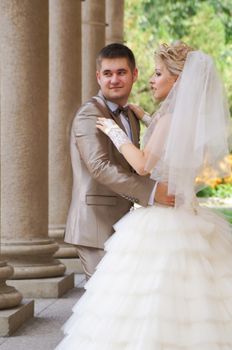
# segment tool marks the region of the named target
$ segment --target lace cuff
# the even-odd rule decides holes
[[[107,134],[118,150],[121,154],[120,149],[120,147],[125,144],[131,144],[132,142],[122,129],[121,129],[117,126],[113,127],[111,127]]]
[[[145,125],[147,128],[149,126],[152,120],[151,116],[147,113],[145,113],[141,120]]]

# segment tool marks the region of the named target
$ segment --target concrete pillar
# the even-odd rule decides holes
[[[0,261],[0,337],[4,336],[8,336],[15,332],[18,328],[28,320],[33,317],[34,313],[34,301],[32,300],[22,301],[22,294],[17,291],[14,287],[6,284],[6,280],[10,278],[13,274],[13,268],[8,265],[4,261]]]
[[[11,287],[6,284],[6,280],[10,278],[13,274],[13,268],[10,266],[4,261],[0,260],[0,310],[10,308],[19,305],[22,299],[22,295],[13,287]],[[3,68],[1,65],[2,60],[1,59],[1,53],[2,49],[1,44],[1,39],[0,42],[0,119],[1,117],[1,103],[2,105],[1,94],[2,89],[1,80],[1,72]],[[0,227],[0,259],[1,257],[1,226]],[[2,162],[0,164],[0,186],[1,184],[1,172],[2,168],[1,166]],[[2,210],[0,210],[0,223],[1,225],[2,212]],[[1,23],[1,19],[0,22],[0,33],[2,32]],[[2,142],[0,142],[0,153],[2,146]],[[2,192],[2,185],[1,187],[1,194]],[[1,129],[1,123],[0,125],[0,131]],[[1,202],[0,200],[0,204],[1,206]],[[0,333],[1,335],[1,331],[0,329]],[[1,320],[0,323],[1,325]]]
[[[48,0],[37,1],[25,0],[1,0],[0,4],[1,16],[1,123],[1,224],[2,246],[2,258],[8,261],[14,268],[13,279],[28,279],[59,276],[63,275],[66,267],[52,256],[59,247],[54,241],[48,238]]]
[[[9,286],[6,284],[6,280],[10,278],[13,274],[13,269],[11,266],[7,265],[5,261],[0,261],[0,309],[6,309],[19,305],[22,299],[22,295],[13,287]]]
[[[115,42],[119,43],[123,43],[124,34],[123,29],[124,31],[124,0],[106,0],[106,21],[107,25],[106,30],[106,44],[114,43]]]
[[[75,113],[81,103],[81,0],[50,0],[49,3],[49,236],[57,241],[60,247],[54,256],[68,258],[77,257],[76,248],[69,244],[65,244],[63,241],[64,230],[71,198],[72,178],[69,143],[70,139],[70,126]]]
[[[85,101],[96,94],[98,90],[98,85],[96,81],[96,56],[100,49],[105,46],[105,0],[87,0],[82,3],[82,58],[82,101]]]

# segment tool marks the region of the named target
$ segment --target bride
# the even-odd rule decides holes
[[[229,113],[223,88],[212,60],[209,56],[200,51],[195,51],[183,43],[171,45],[161,45],[156,53],[156,68],[150,83],[155,98],[161,102],[159,109],[152,118],[136,105],[130,106],[148,127],[144,140],[144,147],[141,151],[134,146],[123,131],[110,119],[98,118],[97,127],[106,134],[136,171],[141,175],[148,174],[157,181],[167,182],[169,193],[175,195],[175,208],[157,205],[137,209],[123,217],[114,227],[116,232],[107,242],[105,246],[106,254],[98,266],[96,272],[86,285],[86,292],[73,309],[73,314],[64,326],[65,337],[56,350],[232,350],[232,234],[230,225],[221,217],[209,209],[199,207],[196,196],[196,179],[205,170],[213,170],[223,177],[219,163],[229,151]]]

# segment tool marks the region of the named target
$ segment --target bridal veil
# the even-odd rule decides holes
[[[218,176],[225,176],[228,170],[222,169],[219,165],[221,161],[229,152],[229,144],[232,131],[229,110],[223,86],[213,61],[211,57],[200,51],[190,51],[187,56],[183,70],[166,98],[162,103],[145,135],[144,142],[149,155],[147,160],[146,169],[151,172],[151,177],[160,181],[168,182],[168,187],[169,193],[176,195],[176,205],[184,204],[188,206],[192,202],[195,192],[195,178],[207,169],[214,169]]]

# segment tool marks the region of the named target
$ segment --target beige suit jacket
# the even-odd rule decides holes
[[[65,241],[69,243],[98,248],[103,248],[106,240],[113,232],[113,225],[125,214],[129,211],[134,202],[138,203],[143,206],[147,206],[150,195],[155,183],[148,177],[142,177],[137,175],[106,135],[96,128],[96,119],[103,116],[107,118],[113,118],[120,127],[124,129],[120,119],[113,114],[105,103],[100,93],[82,106],[77,112],[72,124],[71,133],[71,159],[73,171],[73,185],[72,198],[67,221],[65,236]],[[131,110],[129,116],[133,141],[135,145],[139,146],[139,122]]]

